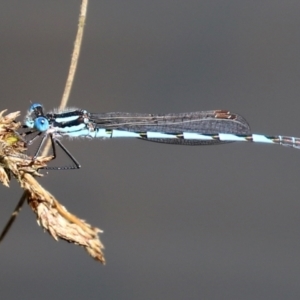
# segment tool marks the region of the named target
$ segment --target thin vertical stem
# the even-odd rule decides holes
[[[21,210],[22,207],[27,198],[28,194],[28,192],[26,191],[24,191],[21,197],[10,218],[6,225],[2,231],[0,237],[0,242],[3,240],[13,223]]]
[[[78,28],[76,38],[75,40],[73,52],[70,65],[69,72],[64,91],[59,108],[61,110],[65,108],[69,98],[70,93],[74,79],[76,71],[80,53],[82,42],[83,36],[86,17],[87,12],[88,0],[83,0],[81,6],[80,14],[79,17]]]

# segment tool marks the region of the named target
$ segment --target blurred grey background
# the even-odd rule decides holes
[[[79,171],[53,171],[40,180],[69,210],[105,231],[100,237],[105,245],[106,267],[94,261],[80,248],[61,241],[57,243],[36,224],[35,216],[26,205],[0,249],[0,295],[2,299],[275,299],[300,299],[300,201],[299,197],[300,151],[277,146],[244,143],[210,147],[185,147],[142,142],[137,140],[111,140],[105,141],[65,140],[65,144],[83,166]],[[84,108],[93,112],[121,111],[159,113],[220,109],[227,109],[245,116],[255,133],[292,135],[299,136],[300,56],[300,1],[256,1],[234,0],[221,1],[183,0],[91,1],[79,66],[69,106]],[[23,115],[31,102],[41,102],[48,109],[58,106],[66,79],[77,23],[80,1],[11,1],[2,2],[0,12],[0,85],[1,109],[21,110]],[[0,226],[4,226],[22,192],[14,180],[9,189],[1,186]]]

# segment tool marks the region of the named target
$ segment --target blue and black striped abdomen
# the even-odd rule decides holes
[[[211,145],[223,143],[225,141],[213,140],[197,139],[196,135],[193,135],[193,138],[188,138],[191,134],[209,135],[221,133],[227,133],[243,135],[252,134],[249,125],[245,119],[239,115],[223,110],[216,110],[212,111],[204,111],[188,113],[171,113],[163,115],[131,113],[114,113],[97,114],[89,113],[89,120],[99,128],[111,131],[117,130],[124,131],[124,138],[127,132],[131,132],[138,133],[140,139],[156,142],[186,145]]]

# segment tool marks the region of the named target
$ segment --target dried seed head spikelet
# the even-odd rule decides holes
[[[98,261],[105,263],[105,259],[102,250],[104,248],[97,233],[102,232],[100,229],[93,227],[70,213],[47,191],[29,174],[24,174],[22,181],[25,189],[29,191],[28,202],[30,206],[36,214],[39,225],[40,225],[46,230],[57,240],[60,238],[72,243],[83,246],[92,257]]]
[[[0,180],[4,185],[8,186],[9,182],[9,173],[12,173],[14,177],[18,180],[21,186],[25,191],[28,199],[28,203],[37,216],[38,223],[55,239],[61,238],[67,241],[84,247],[91,256],[98,261],[105,263],[104,255],[102,251],[104,248],[99,238],[98,234],[101,230],[90,225],[70,213],[47,191],[37,182],[33,176],[42,176],[37,170],[47,165],[45,164],[53,158],[51,157],[39,157],[33,161],[31,157],[24,154],[25,146],[20,137],[16,131],[20,125],[14,121],[19,114],[18,112],[10,114],[4,116],[4,111],[0,113]]]

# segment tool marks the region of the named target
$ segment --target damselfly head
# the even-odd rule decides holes
[[[27,112],[24,123],[25,123],[26,126],[30,128],[35,128],[40,131],[36,125],[35,122],[36,119],[40,117],[44,117],[43,107],[42,105],[38,103],[33,103],[35,104],[32,104]],[[39,123],[38,121],[37,123]]]

